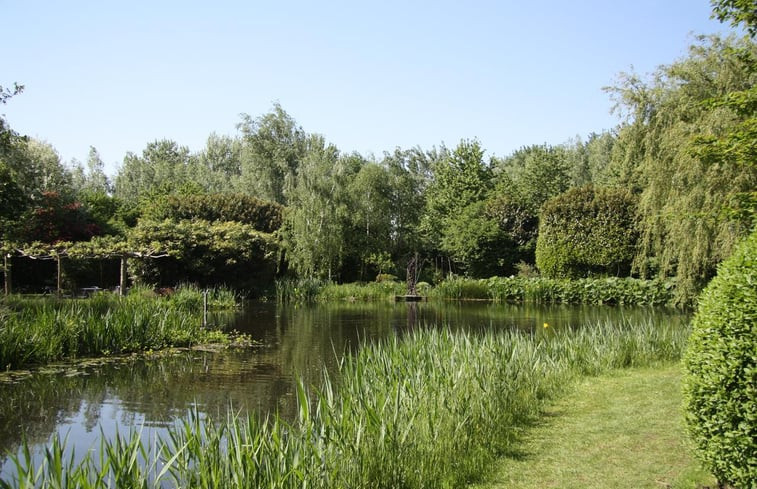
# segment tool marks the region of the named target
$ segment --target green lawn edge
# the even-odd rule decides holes
[[[715,480],[702,467],[695,457],[683,425],[681,391],[682,369],[680,363],[661,367],[621,370],[597,377],[582,378],[568,394],[548,408],[534,425],[524,429],[521,440],[508,455],[499,460],[485,483],[474,485],[474,489],[569,488],[658,488],[684,489],[715,486]]]

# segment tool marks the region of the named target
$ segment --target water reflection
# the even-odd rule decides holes
[[[636,308],[495,305],[484,303],[335,304],[316,306],[278,306],[268,303],[252,303],[230,321],[231,327],[249,334],[263,345],[253,350],[212,352],[206,351],[183,352],[162,357],[133,359],[117,362],[93,362],[75,366],[65,365],[42,369],[15,383],[0,383],[0,451],[16,451],[23,438],[35,445],[45,444],[53,434],[67,435],[69,446],[82,453],[93,447],[101,436],[112,436],[116,429],[140,428],[144,437],[163,430],[192,409],[211,416],[225,416],[229,407],[240,412],[278,412],[287,418],[295,414],[294,389],[297,376],[310,384],[318,384],[324,369],[333,371],[344,353],[355,350],[364,343],[406,332],[415,328],[439,325],[474,331],[493,329],[516,329],[533,332],[547,322],[552,328],[579,327],[587,322],[616,321],[625,318],[636,321],[661,320],[683,323],[689,319],[671,311]],[[10,464],[5,462],[0,475],[6,477]]]

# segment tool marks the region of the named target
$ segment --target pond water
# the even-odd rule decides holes
[[[57,434],[67,438],[67,446],[80,454],[96,447],[101,436],[112,437],[118,429],[122,433],[135,428],[144,438],[164,430],[193,409],[204,416],[224,417],[229,409],[243,413],[253,410],[265,413],[277,412],[288,418],[295,412],[295,385],[298,377],[317,385],[325,368],[333,372],[344,353],[356,350],[361,344],[404,333],[418,327],[445,325],[453,329],[480,330],[516,329],[533,331],[547,323],[553,328],[573,328],[598,321],[617,321],[627,318],[635,321],[658,320],[685,323],[689,318],[674,311],[644,308],[507,305],[483,303],[426,303],[336,304],[313,306],[278,306],[273,303],[252,303],[229,320],[233,328],[252,336],[262,346],[251,349],[219,351],[186,351],[168,355],[115,361],[98,361],[48,366],[15,381],[0,383],[0,454],[17,451],[23,439],[39,449]],[[0,477],[7,478],[12,464],[1,455]]]

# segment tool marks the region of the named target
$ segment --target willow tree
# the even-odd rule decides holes
[[[626,118],[620,130],[612,164],[620,183],[640,191],[638,221],[640,242],[633,266],[642,275],[678,276],[678,302],[688,302],[714,274],[716,265],[729,255],[734,246],[752,227],[751,219],[729,211],[735,199],[752,191],[757,185],[757,174],[754,165],[745,165],[731,158],[702,158],[702,138],[718,138],[733,131],[745,122],[746,115],[731,106],[712,102],[753,87],[756,79],[757,48],[751,39],[710,37],[702,37],[690,48],[688,56],[668,66],[660,67],[650,82],[633,75],[621,75],[619,86],[612,88],[619,108]]]
[[[349,199],[346,191],[348,183],[353,177],[348,159],[340,157],[338,149],[333,144],[327,144],[320,135],[310,135],[308,139],[308,148],[298,170],[293,188],[290,193],[289,204],[282,232],[287,261],[300,276],[325,278],[331,280],[339,270],[346,252],[345,224],[347,220]]]

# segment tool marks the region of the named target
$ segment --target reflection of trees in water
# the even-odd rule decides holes
[[[66,419],[81,415],[86,431],[97,429],[101,419],[102,408],[105,401],[117,403],[119,408],[119,426],[131,426],[142,416],[146,425],[165,426],[185,415],[190,407],[196,403],[200,411],[213,415],[225,415],[230,406],[235,410],[270,410],[278,407],[276,400],[291,390],[290,383],[281,381],[282,374],[267,354],[257,355],[250,351],[238,352],[227,351],[218,353],[202,352],[185,352],[163,358],[127,360],[120,364],[81,369],[85,375],[75,375],[38,373],[18,383],[0,385],[0,451],[16,450],[24,436],[30,444],[44,443]],[[75,373],[69,368],[68,374]]]
[[[68,419],[80,416],[87,431],[97,430],[100,423],[118,422],[123,428],[139,421],[149,426],[165,426],[186,415],[191,406],[214,417],[224,417],[230,408],[239,413],[275,411],[287,418],[296,417],[295,382],[299,376],[309,385],[320,385],[324,369],[334,373],[343,353],[356,351],[360,345],[419,327],[442,325],[455,329],[519,329],[532,332],[547,321],[553,329],[620,319],[646,321],[663,315],[666,321],[675,320],[683,322],[686,318],[647,308],[575,307],[557,306],[439,303],[389,303],[381,304],[342,303],[307,307],[257,305],[254,314],[239,318],[235,327],[250,334],[264,344],[255,350],[211,352],[196,351],[68,369],[56,375],[37,373],[17,384],[0,384],[0,450],[16,450],[24,436],[31,444],[44,443]],[[117,404],[119,420],[101,420],[105,402]]]

